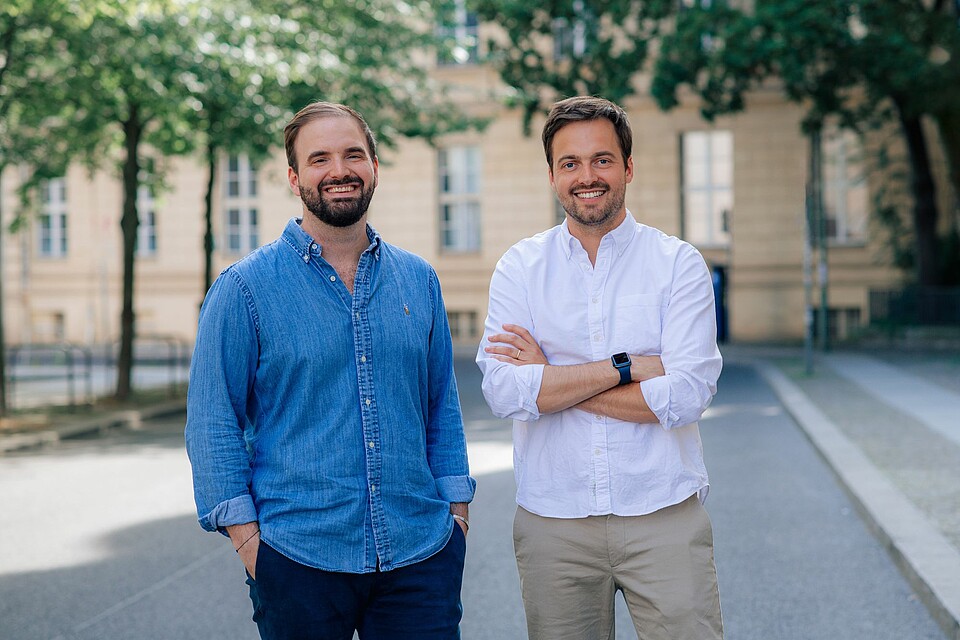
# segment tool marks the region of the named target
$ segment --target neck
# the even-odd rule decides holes
[[[323,249],[324,258],[330,261],[352,257],[354,262],[358,261],[360,256],[370,243],[366,233],[366,214],[358,222],[348,227],[335,227],[322,222],[308,211],[304,211],[301,224],[301,228],[317,242]]]
[[[568,229],[571,235],[578,240],[586,252],[592,265],[595,265],[599,246],[604,236],[619,226],[624,220],[626,216],[626,211],[625,209],[605,224],[596,226],[582,224],[573,219],[568,214],[567,219]]]

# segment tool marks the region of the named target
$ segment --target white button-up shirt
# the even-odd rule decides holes
[[[687,243],[638,222],[628,213],[623,223],[603,237],[593,266],[579,241],[570,234],[566,223],[515,244],[499,261],[491,280],[489,307],[477,362],[483,374],[483,393],[495,416],[513,419],[514,463],[519,506],[544,517],[571,518],[610,514],[625,516],[646,514],[680,502],[696,493],[705,500],[708,483],[697,422],[714,396],[722,362],[716,342],[716,319],[711,276],[699,252]],[[660,356],[666,374],[638,384],[660,424],[636,424],[571,408],[542,416],[537,406],[544,365],[515,365],[496,360],[483,350],[506,323],[518,324],[531,331],[551,365],[572,365],[605,359],[616,353]]]

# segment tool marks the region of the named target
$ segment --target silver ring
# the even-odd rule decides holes
[[[514,358],[519,360],[521,352],[521,351],[518,347],[517,352],[517,354]]]

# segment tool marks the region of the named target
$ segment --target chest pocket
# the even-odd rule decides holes
[[[659,354],[661,350],[660,343],[663,317],[665,309],[665,298],[657,294],[635,294],[619,297],[612,318],[612,333],[615,344],[627,352],[639,355]]]

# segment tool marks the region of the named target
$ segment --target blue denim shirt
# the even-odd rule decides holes
[[[360,258],[352,296],[313,239],[292,219],[279,238],[225,270],[211,288],[202,307],[188,393],[186,444],[192,467],[200,526],[210,531],[258,520],[264,542],[299,563],[325,570],[356,573],[389,570],[423,560],[441,549],[453,531],[449,503],[472,501],[476,481],[469,477],[461,413],[453,367],[451,337],[436,273],[423,259],[386,243],[368,226],[370,245]]]

